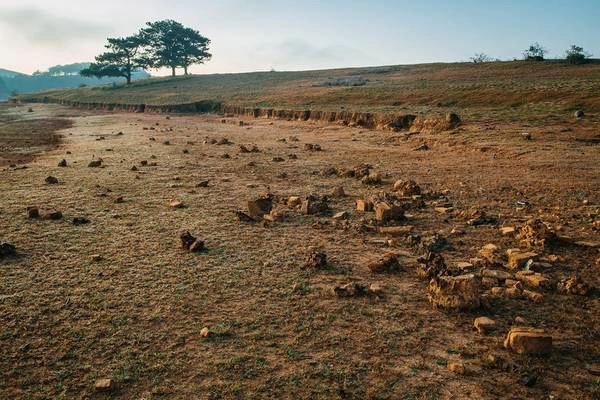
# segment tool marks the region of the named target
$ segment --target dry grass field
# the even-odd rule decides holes
[[[282,399],[600,399],[600,301],[599,297],[600,241],[600,134],[594,113],[576,121],[567,111],[554,122],[531,126],[530,121],[482,116],[448,132],[384,132],[317,123],[228,118],[212,115],[164,115],[90,112],[49,105],[2,106],[0,143],[14,143],[11,123],[50,126],[62,139],[30,158],[14,156],[1,168],[0,241],[14,244],[17,254],[0,258],[0,399]],[[471,273],[478,277],[490,269],[510,274],[505,280],[484,279],[477,291],[479,307],[460,311],[435,307],[428,299],[428,279],[419,279],[420,257],[429,253],[442,255],[449,276]],[[507,267],[506,250],[527,247],[513,234],[501,234],[501,228],[513,227],[518,231],[527,221],[539,219],[562,240],[533,248],[535,262],[517,268],[534,270],[543,278],[536,282]],[[508,331],[515,326],[542,328],[553,338],[552,349],[548,355],[520,354],[502,346]],[[387,224],[414,228],[397,236],[379,232],[374,212],[356,212],[355,201],[371,198],[402,204],[406,219]],[[235,214],[266,191],[273,196],[273,221],[241,222]],[[310,215],[287,205],[288,197],[309,195],[328,196],[329,209]],[[368,163],[383,181],[370,185],[341,172]],[[193,254],[180,247],[179,236],[184,230],[205,241],[205,250]],[[392,272],[373,272],[369,264],[391,251],[399,261]],[[422,194],[410,198],[393,192],[395,180],[415,180]],[[473,327],[475,317],[493,318],[496,327],[482,334]],[[315,251],[325,252],[328,262],[306,267],[305,261]],[[346,293],[339,286],[354,282],[367,293]],[[560,283],[577,275],[580,291],[566,288]],[[42,218],[28,218],[27,207],[38,206]],[[100,379],[111,379],[109,391],[94,387]],[[46,221],[45,214],[60,210],[63,218]],[[258,152],[240,152],[240,145],[258,147]],[[487,244],[497,245],[497,251],[479,252]],[[306,144],[319,144],[322,151],[308,151]],[[102,159],[100,168],[88,167],[89,162]],[[573,89],[588,78],[574,78]],[[46,183],[47,176],[57,177],[58,183]],[[74,218],[85,218],[88,223],[74,224]],[[591,90],[579,96],[593,98]],[[342,185],[345,196],[334,191]]]
[[[174,78],[155,78],[136,82],[131,85],[88,87],[19,96],[23,101],[38,100],[47,97],[52,99],[99,103],[115,103],[167,105],[206,101],[249,107],[269,107],[337,111],[344,109],[355,111],[409,113],[423,114],[456,111],[465,119],[471,120],[492,118],[497,121],[512,122],[523,121],[540,125],[565,123],[576,108],[589,112],[600,113],[600,61],[584,65],[569,65],[559,61],[533,62],[515,61],[478,64],[468,63],[405,65],[365,68],[291,72],[265,72],[184,76]]]

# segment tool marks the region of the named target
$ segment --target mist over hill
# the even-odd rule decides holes
[[[22,94],[55,89],[64,89],[85,86],[101,85],[124,82],[124,78],[101,78],[101,79],[86,77],[79,75],[80,70],[89,66],[89,63],[77,63],[73,64],[61,65],[52,66],[45,72],[37,71],[30,75],[25,74],[18,72],[0,68],[0,101],[7,100],[11,94]],[[134,79],[142,79],[151,76],[144,71],[139,71],[134,74]]]

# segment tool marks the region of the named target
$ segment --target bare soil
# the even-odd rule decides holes
[[[427,196],[424,207],[409,209],[403,225],[413,225],[421,239],[436,234],[448,241],[441,253],[450,267],[475,257],[486,243],[495,243],[501,252],[521,245],[514,238],[500,235],[500,226],[519,226],[534,216],[548,223],[561,235],[590,242],[600,241],[597,222],[600,218],[598,126],[585,120],[531,129],[518,124],[472,121],[451,132],[412,134],[362,130],[345,126],[253,119],[240,126],[239,119],[208,116],[91,113],[47,105],[33,105],[33,115],[46,117],[53,132],[67,114],[74,126],[59,131],[63,138],[60,148],[47,148],[24,168],[5,168],[0,179],[0,241],[15,244],[19,256],[0,260],[0,399],[114,398],[129,399],[311,398],[318,399],[581,399],[600,398],[600,303],[597,289],[584,297],[544,288],[542,301],[490,297],[488,306],[469,312],[448,312],[432,307],[427,298],[427,282],[416,278],[418,245],[402,240],[389,244],[384,236],[364,228],[374,215],[355,212],[355,200],[390,191],[396,179],[413,179],[428,193],[444,193],[455,210],[447,215],[434,211],[438,201]],[[273,223],[242,223],[233,212],[266,191],[280,197],[330,194],[341,185],[347,196],[329,198],[333,212],[348,211],[348,222],[339,222],[326,215],[304,215],[279,203],[276,207],[285,217]],[[555,282],[575,274],[598,288],[598,248],[568,244],[544,250],[540,255],[554,260],[543,274]],[[524,317],[525,325],[544,329],[553,336],[554,348],[548,357],[517,355],[503,348],[502,341],[517,317]],[[382,186],[366,186],[356,179],[320,173],[330,167],[349,169],[366,162],[384,177]],[[330,287],[351,282],[382,284],[384,296],[343,298],[330,295]],[[399,252],[403,269],[394,273],[373,274],[366,265],[389,251]],[[184,230],[205,241],[206,250],[192,254],[179,246],[179,236]],[[301,268],[314,247],[325,252],[331,268],[316,270]],[[27,206],[63,211],[63,219],[56,221],[27,218]],[[495,320],[498,328],[486,336],[474,331],[473,319],[485,315]],[[467,224],[472,211],[485,211],[496,223],[473,226]],[[94,391],[96,380],[113,378],[118,388],[108,393]],[[449,371],[446,364],[459,361],[468,367],[464,376]],[[28,105],[7,109],[4,115],[15,117],[26,113]],[[46,133],[24,147],[48,146]],[[323,151],[304,151],[305,143],[319,144]],[[72,225],[74,217],[86,217],[90,224]],[[102,158],[102,168],[88,168],[88,162]],[[239,153],[240,144],[261,152]],[[58,178],[59,184],[45,184],[48,174]],[[234,144],[210,144],[225,137]],[[169,207],[173,200],[181,201],[185,207]],[[204,338],[202,328],[208,327],[213,335]],[[209,187],[196,187],[202,180],[209,180]],[[523,140],[523,132],[532,133],[532,140]],[[414,150],[425,142],[429,150]],[[56,166],[64,157],[67,168]]]

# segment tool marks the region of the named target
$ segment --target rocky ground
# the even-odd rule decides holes
[[[59,147],[38,154],[34,161],[3,166],[0,190],[0,398],[29,399],[64,398],[183,399],[196,398],[485,399],[508,398],[578,399],[600,398],[600,305],[598,293],[600,261],[599,134],[597,124],[584,118],[560,125],[529,129],[522,123],[496,124],[490,121],[468,121],[451,132],[381,132],[336,125],[227,117],[84,112],[45,105],[3,107],[4,118],[54,119],[68,117],[73,126],[63,131]]]

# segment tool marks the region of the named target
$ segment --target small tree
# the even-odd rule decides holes
[[[544,57],[547,53],[547,49],[546,49],[541,45],[537,42],[535,42],[526,49],[523,53],[525,60],[542,61],[544,60]]]
[[[489,56],[483,53],[477,53],[472,57],[470,57],[470,59],[473,63],[478,64],[482,63],[491,62],[493,61],[492,57]]]
[[[183,67],[186,75],[190,65],[200,63],[210,59],[211,55],[208,51],[208,47],[210,40],[191,28],[187,28],[177,21],[171,20],[162,20],[164,21],[151,22],[147,23],[147,28],[143,29],[140,34],[148,50],[151,67],[156,68],[166,67],[170,68],[172,72],[172,76],[176,76],[176,68]]]
[[[566,52],[566,58],[565,58],[568,63],[573,64],[579,65],[580,64],[584,64],[588,62],[591,55],[590,53],[586,52],[583,48],[576,45],[572,45]]]
[[[108,51],[96,57],[96,62],[91,64],[89,67],[79,71],[82,76],[102,78],[100,77],[125,77],[127,84],[131,83],[132,75],[137,70],[146,68],[150,63],[143,53],[143,40],[138,36],[135,35],[124,38],[109,38],[106,47]]]

